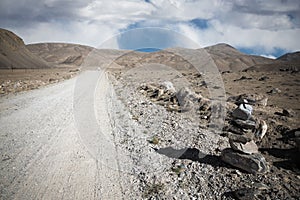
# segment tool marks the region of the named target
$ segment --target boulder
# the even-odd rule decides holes
[[[253,109],[251,105],[244,103],[242,104],[241,104],[233,111],[232,116],[237,119],[248,120],[251,116]]]
[[[263,173],[267,172],[269,168],[267,163],[265,159],[262,155],[258,153],[250,154],[245,154],[234,151],[233,149],[227,148],[222,151],[221,155],[221,159],[225,162],[233,166],[243,170],[252,174]]]
[[[229,141],[230,145],[233,150],[241,152],[247,154],[251,154],[258,153],[258,147],[254,141],[252,140],[245,143],[233,140],[234,139],[229,139]]]

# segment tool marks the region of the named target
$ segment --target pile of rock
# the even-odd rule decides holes
[[[177,91],[171,82],[166,81],[162,83],[144,83],[138,88],[141,93],[148,97],[152,101],[167,108],[170,111],[181,112],[185,112],[189,111],[193,109],[205,111],[209,110],[210,106],[210,99],[205,98],[201,95],[191,91],[188,87],[184,87]]]
[[[262,139],[265,134],[267,130],[267,126],[264,120],[255,120],[252,115],[253,107],[247,103],[247,100],[244,100],[232,113],[233,118],[231,122],[233,126],[227,130],[229,130],[228,136],[231,149],[230,147],[222,151],[221,157],[223,161],[227,163],[250,173],[263,173],[268,170],[268,166],[266,161],[264,157],[259,153],[258,148],[255,141]]]

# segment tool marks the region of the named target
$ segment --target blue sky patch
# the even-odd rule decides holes
[[[287,53],[287,51],[283,49],[279,48],[275,48],[274,51],[270,52],[271,53],[266,53],[266,49],[265,51],[262,47],[244,48],[246,47],[238,47],[237,49],[241,52],[246,54],[255,55],[259,55],[257,56],[264,55],[272,55],[277,58]]]
[[[203,19],[202,19],[196,18],[198,19],[194,19],[188,22],[190,23],[201,29],[204,29],[208,28],[209,24],[208,25],[209,20]]]
[[[154,52],[161,51],[161,49],[155,48],[144,48],[140,49],[136,49],[135,51],[144,52]]]

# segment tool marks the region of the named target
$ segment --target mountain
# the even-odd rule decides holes
[[[218,67],[220,71],[241,71],[253,66],[264,64],[268,64],[273,62],[273,60],[271,59],[259,56],[249,55],[243,53],[239,51],[233,47],[227,44],[222,43],[220,44],[219,44],[203,48],[211,55],[211,56],[215,63]]]
[[[42,59],[30,52],[26,47],[22,39],[12,32],[4,29],[0,29],[0,69],[11,69],[32,68],[45,68],[49,67],[49,64],[47,63]]]
[[[126,50],[106,49],[98,49],[88,46],[81,45],[77,44],[59,43],[40,43],[36,44],[30,44],[26,47],[34,54],[42,58],[48,62],[58,66],[81,66],[85,64],[94,65],[105,65],[105,62],[109,62],[127,52]]]
[[[39,68],[69,66],[69,67],[86,65],[93,66],[102,66],[114,61],[110,67],[118,68],[123,67],[133,67],[145,63],[158,63],[181,69],[189,69],[193,68],[189,62],[179,56],[172,53],[172,49],[176,51],[176,47],[150,53],[126,50],[104,49],[98,49],[91,47],[77,44],[55,43],[42,43],[25,45],[22,39],[15,34],[7,30],[0,29],[0,69],[23,68]],[[282,56],[275,60],[259,56],[244,54],[228,44],[221,43],[204,48],[214,61],[218,68],[221,72],[228,71],[242,71],[246,70],[265,71],[297,71],[300,67],[300,52],[289,53]],[[193,51],[200,51],[196,49]]]
[[[259,71],[293,71],[291,72],[299,71],[300,69],[300,52],[295,52],[293,53],[288,53],[283,55],[279,57],[271,63],[267,64],[259,64],[255,66],[253,66],[247,69],[247,70],[254,71],[252,70]]]
[[[295,62],[299,62],[300,60],[300,51],[292,53],[289,53],[285,54],[277,58],[277,60],[284,61]]]
[[[46,61],[53,64],[60,65],[73,65],[77,66],[81,65],[84,59],[94,48],[92,47],[75,44],[59,43],[40,43],[36,44],[30,44],[25,46],[34,54],[42,58]]]

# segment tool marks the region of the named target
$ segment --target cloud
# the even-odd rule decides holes
[[[295,29],[281,30],[275,31],[253,28],[246,29],[237,26],[221,24],[219,21],[212,21],[210,27],[206,29],[199,29],[196,27],[185,24],[178,24],[179,31],[188,37],[197,42],[202,46],[207,46],[223,42],[228,43],[236,47],[253,48],[258,48],[262,49],[267,53],[274,53],[278,47],[287,51],[298,51],[300,46],[298,36],[300,32],[300,29]]]
[[[260,54],[271,55],[278,49],[282,49],[286,51],[294,51],[299,50],[300,46],[298,38],[300,34],[300,2],[296,0],[271,0],[267,1],[255,0],[251,1],[243,0],[146,0],[121,0],[117,1],[105,0],[88,0],[84,1],[78,0],[1,0],[0,5],[0,26],[14,31],[22,37],[26,43],[52,41],[79,43],[96,47],[105,41],[110,46],[125,48],[131,48],[140,45],[150,45],[144,34],[150,34],[152,40],[164,47],[170,45],[180,45],[186,47],[195,46],[185,40],[193,41],[202,46],[212,45],[221,42],[229,43],[235,47],[260,49]],[[170,29],[170,33],[159,31],[150,33],[148,29],[131,32],[132,36],[114,37],[118,33],[136,28],[144,28],[147,27],[156,27]],[[174,31],[185,35],[185,37],[175,37]],[[130,39],[131,42],[125,41]]]
[[[262,55],[264,54],[260,55],[260,56],[272,59],[276,59],[276,57],[272,55]]]

